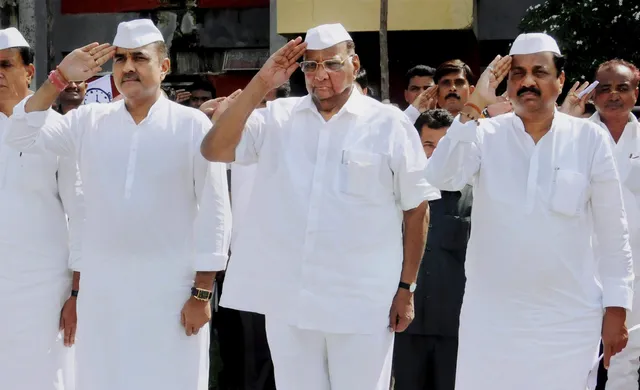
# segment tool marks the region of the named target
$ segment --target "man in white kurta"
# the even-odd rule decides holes
[[[207,158],[246,164],[257,163],[257,171],[247,213],[252,222],[242,225],[227,271],[221,305],[265,314],[267,333],[275,370],[276,385],[279,390],[339,390],[344,389],[385,390],[389,388],[393,335],[392,330],[403,331],[413,317],[412,293],[423,248],[427,199],[434,199],[436,190],[424,180],[425,157],[415,130],[400,110],[362,95],[352,86],[360,64],[349,36],[341,25],[323,25],[308,31],[304,44],[299,37],[277,52],[221,117],[203,143],[202,150]],[[285,81],[297,67],[295,60],[304,53],[302,66],[309,94],[301,98],[278,99],[263,109],[254,110],[267,92]]]
[[[640,254],[640,124],[631,112],[638,97],[638,69],[632,64],[619,60],[612,60],[600,65],[596,74],[596,79],[599,83],[595,90],[594,99],[597,111],[590,119],[606,130],[611,141],[615,160],[621,179],[624,203],[627,214],[632,252],[637,259]],[[608,373],[606,390],[625,390],[638,388],[638,371],[640,367],[640,335],[636,332],[630,332],[628,344],[622,352],[612,358]],[[629,328],[640,324],[640,296],[638,296],[639,288],[635,290],[633,309],[627,319],[627,324]],[[640,273],[638,266],[639,261],[634,262],[634,272],[637,278]]]
[[[82,241],[81,292],[78,298],[77,390],[206,390],[208,386],[208,321],[210,317],[209,294],[201,295],[200,290],[212,288],[214,272],[225,268],[230,234],[228,194],[224,164],[210,164],[199,154],[199,143],[212,122],[202,112],[171,102],[161,95],[160,82],[170,67],[161,34],[149,19],[120,23],[113,47],[91,44],[68,55],[35,95],[16,106],[4,139],[8,144],[27,154],[54,154],[77,157],[83,182],[86,215]],[[115,56],[114,78],[125,99],[114,103],[83,106],[67,114],[55,123],[47,122],[42,108],[50,104],[64,87],[60,79],[81,81],[95,73],[111,56]]]
[[[460,322],[460,339],[455,390],[585,390],[589,372],[597,356],[601,331],[605,349],[605,362],[626,344],[625,311],[631,309],[633,294],[633,271],[619,178],[607,133],[592,123],[557,112],[554,104],[564,81],[560,52],[553,38],[543,34],[523,34],[513,43],[510,57],[496,58],[482,76],[473,95],[434,152],[427,169],[427,179],[442,190],[456,190],[474,181],[474,202],[471,233],[466,260],[467,282]],[[509,77],[507,90],[516,112],[477,122],[481,110],[496,99],[494,90],[508,73]],[[600,260],[596,261],[591,243],[592,232],[596,233],[601,252]],[[599,274],[601,286],[595,281]]]
[[[25,390],[73,390],[73,350],[64,346],[59,327],[61,309],[71,293],[71,278],[69,265],[76,266],[79,259],[79,235],[81,192],[76,179],[76,165],[74,159],[62,159],[53,154],[40,155],[24,154],[4,144],[0,144],[0,312],[2,316],[0,323],[0,389]],[[28,87],[33,77],[33,51],[16,28],[0,29],[0,136],[4,135],[13,107],[30,93]],[[59,115],[51,110],[42,114],[45,121],[53,121]],[[67,214],[72,230],[68,231]]]

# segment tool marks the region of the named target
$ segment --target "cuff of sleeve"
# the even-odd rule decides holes
[[[614,282],[609,282],[603,281],[603,307],[621,307],[628,310],[632,310],[634,292],[632,288],[626,284],[622,284],[618,281]]]
[[[226,269],[228,258],[228,254],[219,254],[216,253],[212,254],[201,254],[196,256],[195,265],[195,271],[209,272],[222,271]]]
[[[469,121],[465,123],[461,123],[459,119],[461,115],[457,115],[451,127],[447,131],[447,135],[453,140],[460,142],[477,143],[478,141],[478,127],[475,121]]]
[[[14,107],[12,115],[14,119],[18,119],[27,120],[27,124],[32,127],[42,127],[45,123],[48,115],[48,111],[36,111],[28,113],[25,112],[25,108],[26,102],[32,97],[30,96],[24,99]]]
[[[406,117],[410,120],[413,125],[421,114],[420,111],[410,104],[404,112]]]
[[[400,205],[403,211],[411,210],[417,208],[422,202],[426,201],[430,201],[440,199],[441,197],[440,191],[433,187],[430,188],[423,188],[425,190],[418,195],[409,199],[403,199],[401,205]]]
[[[76,272],[80,272],[80,265],[81,263],[80,256],[73,256],[73,255],[69,257],[68,264],[68,268],[72,271]]]

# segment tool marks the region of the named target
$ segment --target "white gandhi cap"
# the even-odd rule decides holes
[[[555,39],[548,35],[543,33],[530,33],[526,34],[520,34],[513,43],[509,55],[520,55],[533,54],[543,52],[551,52],[558,55],[561,55],[560,49]]]
[[[0,30],[0,50],[11,48],[20,47],[30,47],[28,43],[19,31],[15,28],[11,27],[6,29]]]
[[[118,25],[117,32],[112,45],[114,46],[126,49],[133,49],[142,47],[155,42],[164,41],[162,34],[158,28],[153,23],[150,19],[139,19],[127,22],[123,22]]]
[[[337,23],[338,24],[325,24],[309,29],[306,34],[305,41],[307,44],[306,50],[322,50],[346,41],[351,41],[352,39],[348,32],[341,24]]]

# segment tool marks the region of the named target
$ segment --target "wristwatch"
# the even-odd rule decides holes
[[[212,297],[213,296],[212,291],[198,288],[194,287],[192,287],[191,291],[191,295],[196,299],[202,301],[209,301]]]
[[[410,284],[402,282],[399,282],[399,288],[405,289],[410,291],[411,293],[415,292],[417,285],[416,283],[412,283]]]

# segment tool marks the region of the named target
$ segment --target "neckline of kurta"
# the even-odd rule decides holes
[[[166,104],[164,103],[170,101],[163,95],[161,95],[152,106],[151,106],[147,115],[140,123],[136,124],[135,121],[130,113],[127,109],[124,100],[119,101],[120,106],[118,109],[124,112],[124,116],[129,123],[137,127],[144,126],[153,116],[157,111],[161,110],[162,107]]]
[[[596,112],[588,119],[597,124],[606,131],[606,132],[613,144],[614,149],[618,149],[618,147],[633,139],[638,138],[638,131],[629,131],[630,127],[632,130],[635,126],[636,129],[640,128],[640,123],[635,116],[631,113],[629,113],[629,118],[627,123],[617,143],[606,125],[602,120],[598,112]]]
[[[554,116],[549,131],[541,137],[537,144],[533,139],[526,131],[524,124],[521,118],[514,113],[512,121],[512,125],[521,132],[521,135],[526,138],[531,155],[529,157],[529,169],[527,179],[525,207],[526,214],[531,214],[535,208],[537,195],[539,187],[540,154],[542,149],[548,141],[545,141],[550,138],[551,145],[550,166],[555,172],[559,169],[556,165],[556,160],[557,126],[560,119],[558,110],[554,108]]]

